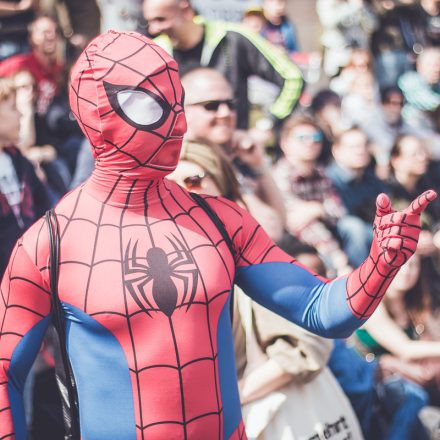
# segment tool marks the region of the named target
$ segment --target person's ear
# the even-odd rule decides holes
[[[192,17],[194,14],[193,10],[190,4],[187,0],[181,0],[179,3],[179,7],[183,15],[191,14]]]
[[[287,148],[287,143],[288,135],[284,135],[280,137],[279,144],[281,150],[285,155],[286,146]]]
[[[338,144],[337,143],[333,143],[331,147],[331,152],[333,157],[337,160],[339,151],[340,149]]]
[[[389,160],[389,163],[392,169],[396,169],[396,165],[398,168],[399,157],[397,156],[391,156]]]

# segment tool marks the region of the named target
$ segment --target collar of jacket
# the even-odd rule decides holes
[[[204,42],[201,57],[201,66],[208,66],[214,51],[220,42],[225,36],[228,30],[232,30],[229,24],[219,21],[212,21],[206,20],[200,16],[196,16],[194,19],[194,23],[200,24],[204,26]],[[172,56],[173,54],[173,47],[170,39],[166,34],[162,34],[155,38],[154,37],[154,42],[164,49]]]

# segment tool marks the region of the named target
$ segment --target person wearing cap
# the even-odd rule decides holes
[[[265,27],[266,21],[262,7],[258,6],[251,6],[244,11],[242,19],[242,24],[247,27],[254,32],[258,34],[262,32]]]

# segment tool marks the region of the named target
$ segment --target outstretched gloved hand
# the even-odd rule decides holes
[[[426,208],[430,202],[434,200],[437,196],[436,192],[432,190],[428,190],[419,196],[405,209],[401,211],[396,211],[392,209],[389,197],[383,193],[378,196],[376,202],[376,215],[374,223],[374,235],[381,253],[380,257],[384,259],[385,263],[393,267],[399,267],[403,265],[416,250],[421,229],[420,222],[420,215]]]
[[[349,276],[347,282],[347,300],[354,315],[361,319],[366,319],[372,314],[398,270],[413,254],[416,250],[421,229],[420,222],[420,215],[437,196],[436,191],[428,190],[419,196],[405,209],[401,211],[395,211],[392,207],[389,197],[383,193],[378,196],[376,202],[376,214],[374,222],[374,227],[373,241],[369,256],[360,267]]]

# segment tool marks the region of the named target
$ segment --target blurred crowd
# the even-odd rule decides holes
[[[244,10],[241,23],[212,21],[199,15],[187,0],[81,0],[0,0],[0,277],[18,236],[71,189],[80,185],[93,173],[94,159],[88,139],[84,138],[68,105],[69,69],[92,38],[105,30],[137,31],[151,37],[178,61],[185,93],[185,109],[188,126],[179,167],[169,176],[190,191],[224,196],[247,208],[280,247],[321,276],[330,278],[347,273],[369,255],[376,196],[385,191],[396,209],[403,208],[427,188],[440,189],[440,0],[318,0],[311,2],[321,25],[321,53],[308,53],[301,50],[299,35],[302,26],[309,26],[295,17],[295,0],[262,0]],[[384,301],[372,318],[350,340],[327,341],[309,334],[246,299],[238,290],[235,295],[234,331],[240,391],[249,438],[294,439],[301,417],[287,402],[301,387],[325,376],[325,384],[334,381],[341,395],[338,403],[348,399],[365,439],[440,439],[440,199],[435,200],[423,215],[418,251],[393,281]],[[55,438],[46,433],[34,408],[34,438]],[[314,401],[305,404],[301,411],[313,411]],[[279,392],[286,397],[280,405],[274,403]],[[334,430],[342,429],[343,422],[332,425]]]

